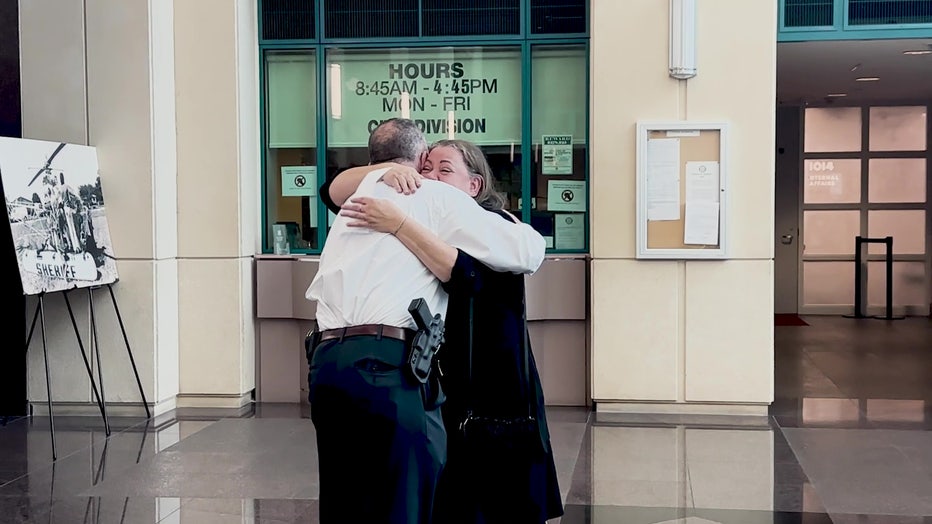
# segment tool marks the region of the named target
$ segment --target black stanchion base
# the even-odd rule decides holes
[[[842,315],[843,318],[858,319],[868,319],[891,320],[901,320],[907,318],[904,316],[898,316],[876,315],[857,315],[854,314],[850,315]]]

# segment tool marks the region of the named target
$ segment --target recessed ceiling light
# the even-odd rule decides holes
[[[904,55],[928,55],[932,54],[932,50],[908,50],[903,52]]]
[[[859,77],[855,79],[855,81],[862,82],[867,82],[878,81],[881,79],[878,77]]]
[[[830,93],[825,96],[829,97],[844,97],[849,96],[845,93]]]

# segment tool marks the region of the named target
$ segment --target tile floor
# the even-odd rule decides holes
[[[583,408],[551,408],[548,414],[566,512],[561,524],[594,523],[669,524],[820,524],[932,524],[932,320],[910,319],[893,322],[807,316],[810,326],[776,328],[776,398],[769,417],[717,417],[595,414]],[[257,405],[236,416],[201,411],[180,412],[170,420],[112,419],[113,434],[107,439],[97,418],[55,417],[58,460],[52,463],[47,418],[15,419],[0,428],[0,523],[317,523],[317,484],[315,436],[306,405]]]

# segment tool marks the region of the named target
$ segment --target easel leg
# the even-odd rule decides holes
[[[41,303],[37,303],[37,307],[36,309],[28,336],[26,340],[26,351],[28,354],[28,351],[37,321],[39,318]]]
[[[45,371],[46,377],[50,427],[52,448],[53,461],[57,460],[57,451],[55,438],[54,419],[52,409],[52,397],[50,381],[49,359],[47,349],[46,325],[44,311],[44,300],[42,295],[38,297],[39,303],[38,307],[41,321],[40,325],[45,364]]]
[[[99,398],[103,404],[105,402],[105,394],[104,381],[102,371],[102,363],[99,350],[99,341],[97,332],[96,319],[93,301],[93,290],[88,287],[88,296],[92,335],[92,343],[96,357],[98,370],[99,394],[100,392]]]
[[[86,351],[84,347],[68,296],[68,291],[66,290],[63,295],[73,327],[78,343],[81,354],[91,385],[93,394],[101,413],[105,428],[105,435],[110,436],[111,432],[105,406],[102,398],[98,391],[91,366],[88,359]]]
[[[130,345],[122,317],[111,284],[107,284],[107,286],[120,327],[127,351],[140,393],[144,407],[146,412],[147,418],[151,418],[151,414],[139,375],[138,371]]]

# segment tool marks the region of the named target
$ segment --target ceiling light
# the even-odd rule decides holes
[[[859,63],[855,65],[849,70],[852,72],[854,72],[858,70],[861,66],[861,64]]]
[[[849,96],[845,93],[830,93],[825,96],[829,97],[844,97]]]
[[[859,77],[855,79],[855,81],[860,82],[869,82],[878,81],[881,79],[878,77]]]
[[[903,52],[904,55],[928,55],[932,54],[932,50],[908,50]]]

